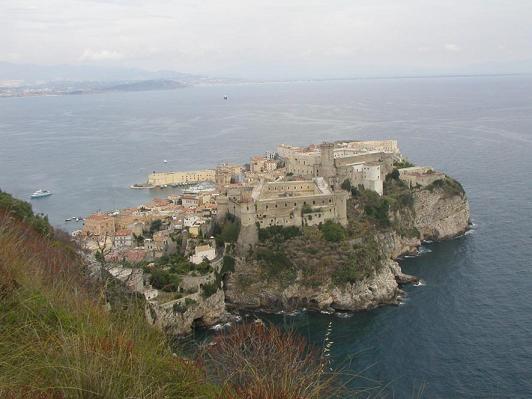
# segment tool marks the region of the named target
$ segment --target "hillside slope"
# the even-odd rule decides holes
[[[142,304],[133,297],[124,297],[120,292],[113,296],[114,287],[91,281],[87,278],[80,257],[70,241],[59,232],[54,232],[43,217],[34,215],[29,205],[0,192],[0,398],[17,398],[205,398],[216,397],[216,389],[205,381],[203,372],[194,365],[181,358],[172,355],[164,335],[145,323]]]

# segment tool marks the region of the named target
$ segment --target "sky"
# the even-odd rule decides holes
[[[82,64],[164,70],[249,79],[280,79],[335,78],[368,76],[464,73],[532,72],[532,0],[292,0],[266,1],[244,0],[146,0],[0,0],[0,62],[46,65],[61,64]]]

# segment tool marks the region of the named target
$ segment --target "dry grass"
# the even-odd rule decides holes
[[[256,323],[250,323],[235,327],[216,336],[210,344],[205,347],[201,353],[200,358],[212,377],[223,387],[222,397],[229,399],[251,398],[256,399],[307,399],[345,397],[355,397],[350,395],[344,396],[339,393],[346,394],[335,374],[329,371],[329,363],[317,350],[308,345],[303,338],[291,332],[284,332],[277,328]]]
[[[110,312],[105,308],[103,286],[90,283],[85,276],[81,261],[71,244],[65,241],[45,238],[24,223],[15,219],[6,211],[0,209],[0,398],[206,398],[215,396],[214,388],[205,383],[202,371],[192,364],[172,355],[167,346],[164,336],[146,325],[143,318],[142,308],[133,302],[124,309]]]

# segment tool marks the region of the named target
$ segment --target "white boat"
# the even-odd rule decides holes
[[[163,163],[167,163],[168,162],[165,158],[165,160],[163,160]]]
[[[47,190],[42,190],[40,189],[31,194],[30,198],[34,199],[35,198],[39,198],[46,197],[52,195],[52,193],[51,192]]]

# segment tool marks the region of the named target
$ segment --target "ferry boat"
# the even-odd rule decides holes
[[[40,189],[31,194],[30,198],[34,199],[35,198],[39,198],[46,197],[52,195],[52,193],[51,192],[47,190],[42,190]]]

